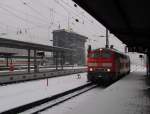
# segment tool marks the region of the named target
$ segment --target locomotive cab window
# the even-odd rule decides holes
[[[99,52],[94,52],[96,53],[92,53],[88,54],[88,57],[91,58],[99,58],[101,56]]]
[[[105,51],[102,53],[102,57],[105,58],[111,58],[112,56],[112,54],[110,52],[106,51]]]

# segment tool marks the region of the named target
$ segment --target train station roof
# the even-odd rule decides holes
[[[72,0],[84,9],[102,24],[112,33],[117,37],[124,43],[129,47],[135,48],[137,52],[142,52],[144,53],[147,49],[150,50],[150,39],[149,41],[150,35],[150,12],[149,14],[150,8],[150,2],[147,0],[102,0]],[[76,4],[75,7],[77,7]]]
[[[45,51],[58,52],[67,51],[71,52],[75,50],[67,48],[66,48],[54,46],[51,46],[40,44],[31,43],[22,41],[12,40],[13,39],[0,38],[0,47],[6,47],[20,49],[28,49],[35,50],[35,49],[39,51]]]
[[[0,52],[0,57],[3,56],[11,56],[16,54],[17,53],[12,53],[4,52]]]

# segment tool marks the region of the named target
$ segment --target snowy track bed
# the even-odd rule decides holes
[[[88,83],[86,84],[81,86],[67,91],[63,92],[48,98],[43,99],[39,101],[37,101],[27,105],[14,109],[7,112],[5,113],[11,113],[11,112],[15,113],[28,114],[36,114],[44,111],[51,108],[64,102],[79,95],[88,91],[96,87],[97,87],[97,86],[90,83]]]
[[[65,77],[60,77],[48,79],[48,83],[47,84],[47,79],[39,80],[31,82],[22,83],[16,84],[11,85],[3,86],[0,87],[0,91],[2,91],[0,94],[0,112],[3,112],[8,110],[14,108],[37,101],[38,100],[46,98],[71,89],[81,86],[85,84],[87,84],[86,73],[81,73],[80,76],[82,77],[78,78],[77,74],[73,74],[69,76]]]

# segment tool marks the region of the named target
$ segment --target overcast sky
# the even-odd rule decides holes
[[[91,44],[93,48],[105,47],[105,37],[99,37],[101,36],[105,36],[105,27],[104,27],[87,13],[81,8],[79,6],[75,7],[73,2],[70,0],[0,0],[0,12],[1,16],[0,21],[0,37],[19,40],[24,41],[38,43],[49,45],[53,44],[52,43],[52,32],[53,30],[62,29],[71,30],[80,34],[83,35],[87,36],[89,39],[86,44],[86,45]],[[109,34],[110,44],[113,44],[115,48],[119,49],[120,51],[124,51],[124,46],[121,41],[118,40],[113,34]]]

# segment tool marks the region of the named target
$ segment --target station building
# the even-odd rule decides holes
[[[69,52],[71,51],[64,51],[64,59],[63,64],[70,65],[85,65],[85,44],[87,37],[80,35],[74,32],[67,31],[63,29],[61,30],[57,30],[53,31],[53,46],[74,50],[75,51]],[[27,65],[28,55],[28,50],[24,49],[11,48],[7,47],[0,47],[0,66],[9,66],[10,63],[18,63],[15,65],[22,65],[22,63],[25,65]],[[40,61],[47,61],[43,63],[45,63],[49,65],[53,65],[57,63],[55,63],[55,58],[54,56],[55,52],[47,52],[42,51],[38,52],[37,51],[37,56],[40,57],[41,57],[41,53],[43,54],[42,56],[44,59],[45,60],[41,59]],[[31,57],[31,61],[33,62],[33,59],[34,53],[32,49],[30,53]],[[61,62],[62,58],[60,55],[60,63],[58,58],[58,64],[62,64]],[[40,62],[39,64],[41,64]]]
[[[53,31],[53,46],[56,46],[66,48],[72,49],[75,51],[71,52],[73,53],[67,52],[64,53],[64,57],[65,59],[64,64],[77,65],[85,65],[86,61],[84,60],[86,60],[85,55],[85,43],[88,38],[86,37],[71,31],[67,31],[63,29],[59,30],[57,30]]]

